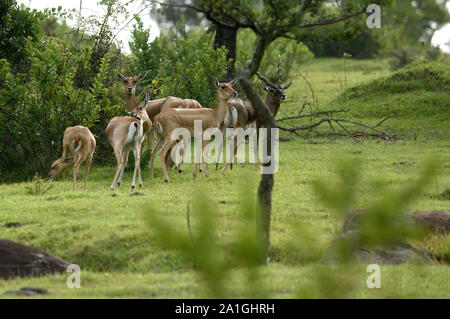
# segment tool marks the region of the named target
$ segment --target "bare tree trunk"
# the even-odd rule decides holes
[[[269,255],[270,239],[271,208],[272,206],[272,191],[274,183],[274,177],[272,173],[262,174],[261,180],[258,188],[257,201],[257,206],[259,217],[262,239],[264,243],[264,249],[263,260],[260,261],[263,264],[267,263]],[[244,73],[240,79],[240,84],[246,95],[254,107],[259,119],[260,119],[263,127],[268,129],[267,138],[264,142],[267,149],[266,155],[272,159],[272,143],[270,129],[276,127],[275,121],[268,108],[256,91],[248,75]],[[265,166],[271,166],[271,161],[263,164]]]
[[[224,46],[228,50],[227,55],[227,60],[231,61],[227,68],[227,73],[225,81],[231,81],[235,76],[235,71],[236,49],[236,44],[237,34],[238,28],[232,28],[219,24],[215,24],[216,28],[215,36],[214,40],[213,47],[216,50]]]

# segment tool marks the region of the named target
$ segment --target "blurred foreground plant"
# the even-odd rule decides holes
[[[145,221],[157,239],[157,243],[163,248],[176,251],[181,254],[187,262],[192,263],[212,296],[216,298],[225,298],[234,295],[235,291],[230,291],[226,284],[233,270],[243,270],[246,277],[246,296],[262,298],[267,296],[262,287],[258,268],[264,251],[261,229],[257,218],[255,204],[252,200],[253,196],[246,196],[243,191],[241,198],[240,216],[241,220],[230,243],[224,243],[219,236],[218,225],[216,216],[217,211],[209,198],[204,196],[206,192],[198,190],[195,194],[192,211],[188,203],[187,218],[187,226],[184,232],[178,230],[161,218],[162,213],[154,209],[148,209],[145,213]],[[190,221],[191,210],[194,223],[191,231]]]
[[[355,206],[359,203],[357,194],[360,166],[360,162],[353,160],[341,161],[338,166],[338,176],[335,182],[316,181],[313,185],[315,192],[322,203],[333,211],[338,220],[342,221],[346,215],[343,232],[334,242],[325,255],[323,261],[330,261],[329,256],[334,263],[319,266],[316,270],[312,285],[319,289],[318,297],[325,298],[348,297],[357,283],[361,281],[363,274],[355,261],[356,252],[360,250],[365,252],[373,248],[378,249],[382,248],[395,249],[396,245],[401,248],[416,249],[405,241],[409,238],[416,238],[424,234],[405,212],[437,174],[440,166],[437,159],[429,158],[424,164],[423,170],[418,179],[396,190],[388,190],[382,189],[379,183],[372,183],[375,189],[375,194],[369,201],[365,201],[362,211]],[[299,291],[299,297],[312,296],[303,286]],[[358,223],[357,227],[354,223]]]
[[[158,245],[165,249],[176,251],[188,262],[192,264],[208,291],[208,297],[221,298],[243,296],[249,298],[268,298],[271,294],[268,278],[261,274],[264,267],[259,263],[264,254],[264,243],[263,228],[256,212],[256,203],[248,191],[242,191],[240,211],[238,224],[229,240],[221,236],[216,216],[217,211],[204,191],[197,191],[193,204],[193,227],[190,226],[190,210],[188,205],[187,218],[187,225],[181,230],[164,220],[163,213],[153,209],[145,210],[145,220],[155,238]],[[372,183],[376,189],[375,194],[363,207],[366,212],[360,216],[360,230],[353,236],[339,238],[335,242],[333,254],[336,262],[330,263],[325,259],[318,263],[321,256],[316,252],[323,250],[316,236],[316,230],[306,226],[298,221],[293,221],[289,231],[291,235],[284,248],[291,255],[297,255],[295,260],[308,263],[315,262],[311,276],[301,279],[301,284],[297,289],[297,298],[336,298],[351,297],[358,285],[365,285],[367,274],[365,267],[355,262],[352,254],[360,247],[389,246],[415,235],[413,224],[404,212],[414,200],[418,198],[425,187],[431,182],[438,171],[439,163],[435,158],[425,162],[424,168],[419,178],[396,190],[387,190],[381,189],[380,183]],[[344,216],[357,208],[359,194],[357,190],[361,166],[359,162],[347,160],[339,163],[336,181],[316,181],[313,187],[321,202],[332,210],[337,220],[342,221]],[[238,286],[229,284],[236,272],[244,275],[245,280]]]

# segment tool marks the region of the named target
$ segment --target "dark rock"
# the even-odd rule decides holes
[[[50,254],[28,246],[5,239],[0,239],[0,278],[6,279],[18,277],[33,276],[40,276],[57,273],[65,272],[69,263],[57,257]]]
[[[345,246],[350,253],[350,258],[362,263],[387,264],[398,264],[411,262],[414,263],[430,263],[433,257],[431,253],[412,245],[405,240],[407,239],[402,239],[388,246],[367,246],[361,243],[360,236],[360,220],[365,211],[361,210],[355,210],[348,213],[343,224],[342,233],[333,241],[332,245],[328,248],[323,257],[324,262],[335,262],[340,260],[339,254],[342,254],[341,247]],[[449,219],[448,212],[438,211],[432,212],[405,212],[406,217],[403,222],[419,222],[431,230],[437,232],[443,232],[448,227]]]
[[[443,211],[417,211],[412,213],[411,214],[413,219],[419,224],[425,227],[434,233],[443,234],[450,234],[450,213]]]

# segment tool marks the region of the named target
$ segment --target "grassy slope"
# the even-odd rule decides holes
[[[218,229],[223,241],[228,241],[239,220],[239,186],[244,180],[256,187],[260,176],[248,165],[236,165],[235,169],[224,176],[214,172],[208,180],[202,176],[192,182],[192,165],[186,165],[182,176],[170,171],[171,185],[163,183],[162,172],[157,161],[156,180],[148,181],[148,169],[144,169],[145,196],[129,197],[128,188],[131,178],[131,169],[124,176],[124,188],[112,193],[108,189],[115,170],[111,167],[94,167],[89,179],[88,192],[71,192],[70,176],[58,181],[55,188],[43,196],[26,195],[26,183],[0,185],[0,237],[22,242],[50,252],[79,265],[82,270],[82,289],[68,289],[65,285],[65,276],[0,281],[0,292],[24,286],[36,286],[48,288],[52,297],[146,297],[167,298],[209,296],[202,289],[197,276],[174,253],[163,251],[157,247],[143,224],[142,211],[148,207],[157,207],[164,217],[181,231],[186,231],[185,211],[187,202],[197,190],[204,189],[217,205]],[[449,201],[437,200],[434,196],[450,185],[450,147],[448,121],[437,121],[430,129],[428,117],[393,121],[405,129],[412,123],[421,128],[417,140],[402,140],[392,144],[371,140],[360,143],[345,139],[314,145],[307,144],[301,139],[280,145],[280,169],[275,178],[273,209],[271,264],[263,270],[271,296],[284,298],[303,296],[297,290],[308,283],[314,275],[321,255],[341,226],[316,200],[311,190],[310,182],[320,178],[334,178],[336,159],[343,157],[357,157],[363,161],[364,174],[359,191],[360,207],[373,198],[373,179],[390,190],[415,179],[423,157],[437,153],[442,160],[444,169],[433,185],[417,200],[412,209],[450,209]],[[450,274],[449,266],[437,264],[424,267],[409,265],[382,267],[382,289],[372,290],[365,287],[366,267],[359,267],[361,279],[350,297],[450,297],[447,284]],[[340,107],[340,98],[336,99],[343,90],[346,77],[349,88],[389,74],[386,63],[382,61],[347,61],[345,77],[343,70],[343,60],[321,59],[313,61],[301,69],[310,79],[322,108]],[[298,77],[289,91],[295,101],[282,106],[280,116],[296,113],[308,91],[305,83]],[[301,239],[300,229],[293,227],[297,221],[312,231],[315,249],[304,251],[300,254],[292,250],[288,242]],[[434,250],[445,258],[449,257],[450,238],[440,236],[417,243]],[[237,288],[237,296],[247,296],[239,282],[240,274],[235,274],[229,284]],[[370,122],[374,120],[373,114],[356,111],[351,115]],[[5,227],[9,222],[30,223],[16,228]],[[316,286],[306,297],[320,296]],[[382,99],[389,100],[391,96],[386,94]]]

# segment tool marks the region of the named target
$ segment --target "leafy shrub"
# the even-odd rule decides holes
[[[303,44],[289,39],[279,38],[272,43],[271,43],[265,53],[260,65],[259,72],[263,74],[271,80],[277,80],[277,71],[278,55],[281,55],[282,65],[282,81],[287,81],[293,76],[292,71],[298,69],[298,66],[313,58],[313,53]],[[247,29],[239,30],[237,41],[237,49],[238,53],[237,60],[247,60],[253,50],[256,39],[256,37],[252,31]]]
[[[45,181],[36,173],[32,181],[32,184],[26,186],[26,190],[27,194],[32,195],[42,195],[46,193],[54,187],[54,185],[50,182],[52,181]]]
[[[136,74],[145,70],[149,70],[149,74],[141,84],[145,85],[151,85],[154,90],[153,97],[159,97],[174,96],[197,99],[205,107],[215,107],[215,97],[216,91],[213,84],[213,77],[221,78],[226,73],[227,62],[225,49],[214,50],[210,42],[210,38],[203,29],[195,29],[188,32],[184,38],[178,37],[172,32],[160,36],[149,43],[150,29],[144,29],[141,21],[137,18],[137,23],[133,28],[132,41],[130,47],[134,56],[131,61],[130,66],[131,73]]]
[[[14,70],[25,72],[29,66],[28,56],[26,50],[26,45],[27,41],[37,42],[41,31],[38,26],[39,21],[41,21],[44,15],[25,7],[18,7],[16,0],[7,0],[1,2],[0,7],[0,58],[6,58],[11,64]]]
[[[431,47],[427,48],[423,47],[401,47],[391,51],[390,54],[391,58],[390,62],[392,70],[396,70],[411,64],[415,62],[426,61],[430,62],[433,61],[439,61],[443,53],[439,47]]]
[[[89,49],[74,53],[66,42],[50,37],[43,37],[38,44],[28,43],[26,48],[31,62],[29,72],[15,75],[9,62],[4,59],[0,59],[0,120],[3,124],[0,137],[0,154],[1,166],[8,169],[17,168],[28,174],[35,172],[46,173],[49,167],[49,163],[60,155],[63,134],[66,127],[76,125],[82,125],[90,128],[99,141],[96,153],[103,157],[111,157],[112,153],[106,143],[103,132],[108,120],[114,116],[123,112],[123,100],[118,94],[118,88],[111,86],[106,88],[105,84],[110,64],[108,54],[101,59],[99,71],[93,80],[93,86],[88,89],[78,89],[74,84],[74,79],[79,63],[87,60],[90,53]]]

